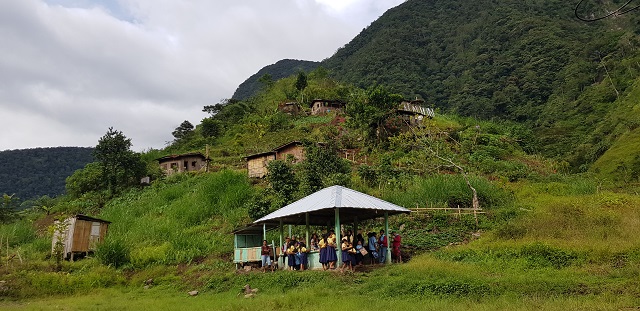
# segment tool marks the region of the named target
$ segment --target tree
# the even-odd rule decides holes
[[[94,156],[100,164],[102,181],[108,191],[110,196],[112,196],[124,189],[139,184],[139,180],[146,172],[146,165],[141,159],[139,154],[130,150],[131,146],[131,140],[127,138],[121,131],[117,131],[110,127],[108,131],[99,141],[94,151]]]
[[[16,194],[11,195],[3,194],[2,199],[0,202],[0,223],[6,223],[11,221],[15,217],[16,209],[17,208],[19,199],[14,195]]]
[[[172,134],[176,140],[180,140],[188,137],[192,135],[194,130],[194,126],[188,120],[184,120],[172,133]]]
[[[339,157],[337,151],[337,147],[332,142],[326,145],[320,146],[309,142],[305,142],[305,160],[300,163],[300,172],[301,190],[303,194],[307,195],[326,187],[338,184],[344,186],[348,186],[349,176],[351,169],[350,165],[346,160]]]
[[[217,137],[221,135],[222,134],[223,126],[222,122],[218,120],[211,118],[206,118],[201,121],[201,133],[203,137]]]
[[[102,189],[106,189],[105,182],[102,176],[102,171],[103,171],[101,163],[97,162],[93,162],[86,165],[84,168],[76,170],[71,176],[67,177],[65,186],[66,190],[66,193],[72,197],[77,198],[88,192],[99,191]]]
[[[303,72],[301,70],[298,74],[296,81],[295,86],[299,93],[301,97],[300,102],[304,102],[304,97],[303,90],[307,87],[308,83],[307,75]]]
[[[395,110],[397,106],[403,99],[401,95],[392,93],[384,87],[378,86],[369,89],[365,94],[354,94],[351,99],[350,103],[347,107],[346,113],[349,117],[348,123],[351,127],[363,129],[367,132],[368,139],[372,140],[381,138],[381,133],[384,129],[384,125],[388,119],[395,116]]]
[[[291,164],[281,160],[275,160],[268,163],[267,167],[268,171],[266,178],[274,192],[275,192],[282,206],[286,205],[292,202],[296,191],[297,191],[298,183]]]

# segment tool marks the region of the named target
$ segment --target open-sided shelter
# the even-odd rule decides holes
[[[334,228],[336,234],[337,242],[341,240],[340,224],[352,222],[356,231],[359,221],[384,217],[385,229],[387,236],[389,232],[388,223],[388,216],[406,213],[411,213],[408,209],[360,192],[341,186],[333,186],[323,189],[288,205],[268,215],[257,220],[245,230],[255,230],[261,227],[263,231],[263,239],[266,239],[266,233],[267,229],[280,228],[280,248],[282,248],[283,240],[283,225],[306,225],[306,241],[309,246],[309,226],[325,226]],[[319,254],[311,252],[308,257],[310,269],[319,268]],[[338,262],[341,262],[341,250],[338,246],[337,251]],[[390,247],[387,252],[387,263],[391,262]],[[236,231],[237,235],[243,231]]]
[[[75,254],[82,253],[86,254],[95,250],[96,245],[104,239],[108,229],[108,225],[112,222],[79,214],[68,218],[56,226],[57,229],[53,236],[52,243],[52,252],[55,252],[56,246],[58,242],[62,243],[65,258],[69,258],[73,260]]]

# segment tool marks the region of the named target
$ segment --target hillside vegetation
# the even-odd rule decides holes
[[[15,194],[15,198],[24,200],[31,199],[46,195],[53,197],[63,194],[65,189],[65,179],[75,171],[83,167],[88,163],[93,161],[92,148],[72,147],[57,147],[53,148],[36,148],[32,149],[0,151],[0,194],[5,193],[9,195]]]
[[[229,99],[203,108],[203,120],[194,126],[185,121],[173,132],[175,139],[167,148],[138,154],[130,150],[131,140],[113,128],[95,146],[99,157],[67,179],[67,194],[52,203],[36,205],[0,226],[0,308],[5,309],[37,309],[59,304],[73,309],[102,308],[261,310],[306,309],[357,309],[366,304],[392,309],[423,310],[626,310],[640,306],[640,200],[636,193],[639,179],[637,103],[635,40],[626,29],[634,17],[587,25],[569,20],[562,1],[408,1],[385,14],[323,65],[309,72],[299,71],[278,80],[263,79],[260,90],[248,99]],[[322,188],[341,184],[408,208],[438,207],[390,218],[390,228],[403,236],[405,263],[364,268],[345,273],[316,271],[264,273],[234,269],[232,230]],[[52,222],[79,212],[112,221],[107,238],[89,258],[69,263],[50,251]],[[306,161],[277,160],[269,163],[266,179],[248,179],[243,157],[268,150],[294,140],[303,142]],[[154,160],[164,155],[209,150],[209,172],[193,172],[164,176]],[[397,109],[399,102],[421,95],[437,112],[434,118],[425,118],[420,126],[409,126]],[[346,101],[345,111],[318,116],[310,115],[310,105],[317,98]],[[245,284],[261,289],[255,299],[245,299],[238,293]],[[451,213],[451,208],[473,207],[476,191],[480,214]],[[301,112],[291,115],[279,110],[284,102],[298,102]],[[378,231],[383,225],[380,219],[360,223],[364,231]],[[143,173],[152,176],[151,185],[143,187],[137,184]],[[185,299],[185,291],[198,289],[201,296]],[[278,232],[267,232],[267,240],[279,240]],[[303,226],[292,226],[292,234],[302,234]]]

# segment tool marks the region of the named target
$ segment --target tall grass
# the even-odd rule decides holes
[[[113,251],[109,245],[120,253],[128,253],[131,262],[134,266],[141,267],[156,263],[166,264],[187,263],[201,257],[221,255],[232,251],[232,240],[230,233],[234,226],[248,220],[246,212],[242,207],[253,191],[247,179],[243,174],[230,171],[223,171],[218,173],[195,175],[183,174],[165,182],[161,182],[141,191],[132,191],[109,203],[99,216],[112,222],[105,246],[98,251],[107,253]]]
[[[472,192],[467,185],[462,175],[435,175],[426,177],[414,177],[406,182],[407,186],[401,191],[390,191],[383,194],[384,198],[389,201],[409,208],[416,207],[471,207],[472,196]],[[495,207],[508,205],[513,197],[506,191],[496,186],[484,178],[476,177],[470,177],[470,183],[477,190],[479,199],[482,207]]]

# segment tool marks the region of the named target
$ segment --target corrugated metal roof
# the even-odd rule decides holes
[[[398,110],[423,115],[423,116],[434,117],[434,112],[432,108],[430,108],[424,107],[419,105],[404,101],[398,106]]]
[[[332,186],[321,190],[286,206],[266,216],[255,221],[254,223],[271,223],[285,218],[288,222],[300,217],[294,217],[308,213],[312,216],[317,216],[312,219],[312,223],[326,223],[327,216],[328,212],[333,213],[332,210],[336,208],[345,210],[345,216],[356,217],[361,220],[375,218],[383,216],[377,212],[393,214],[410,213],[410,210],[363,193],[341,186]]]

